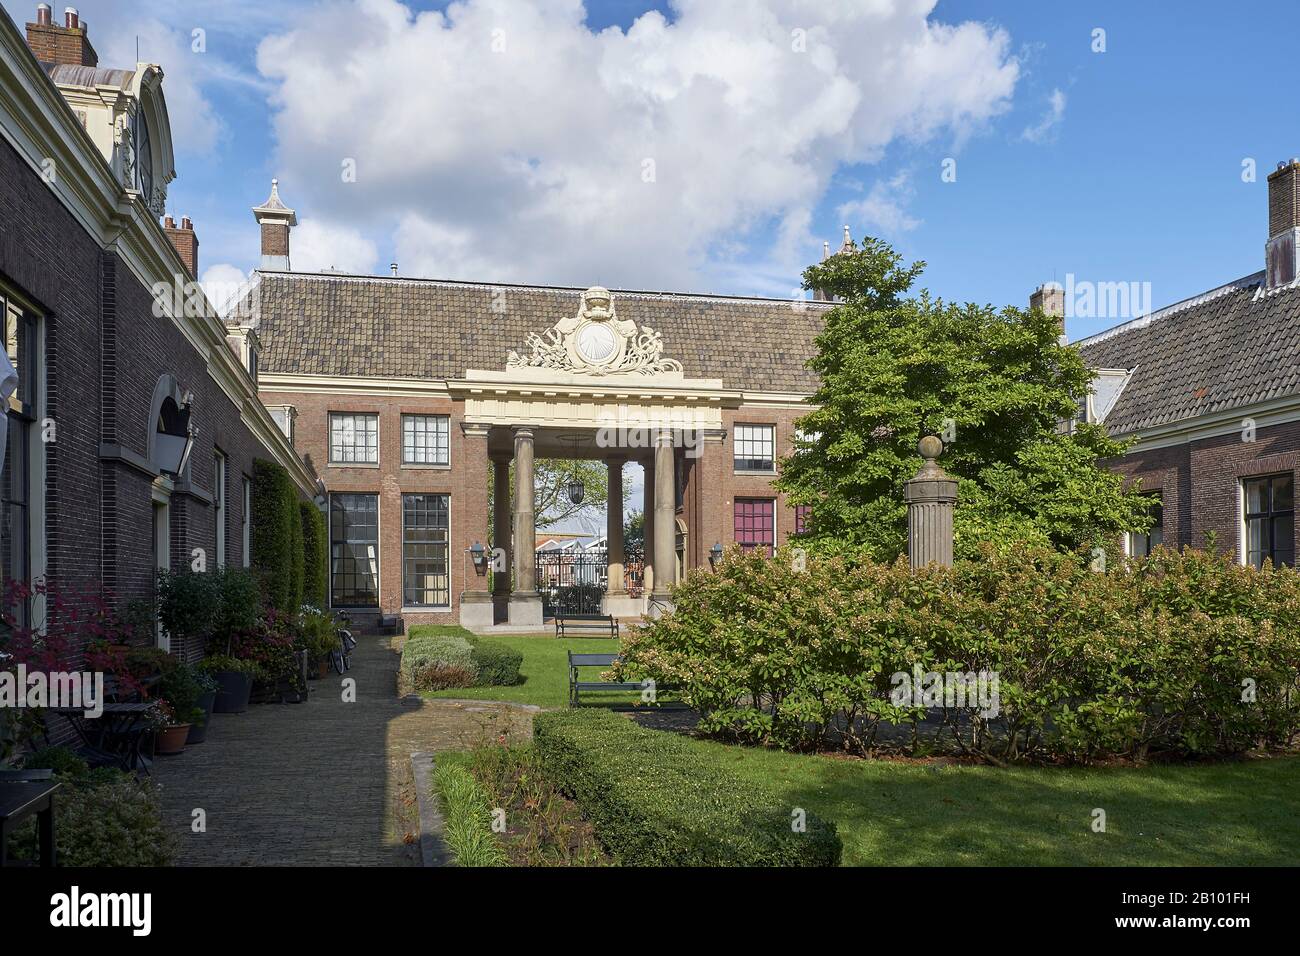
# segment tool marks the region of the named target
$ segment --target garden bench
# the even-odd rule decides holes
[[[567,651],[569,667],[569,707],[575,707],[580,704],[580,691],[641,691],[645,688],[642,682],[621,682],[587,681],[579,680],[578,667],[589,666],[610,667],[618,660],[618,655],[611,653],[575,653]]]
[[[590,614],[569,614],[557,611],[555,618],[556,638],[564,637],[570,631],[592,635],[597,634],[615,639],[619,638],[619,626],[617,621],[612,615]]]

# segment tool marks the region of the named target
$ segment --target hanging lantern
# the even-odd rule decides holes
[[[585,497],[585,487],[578,474],[578,446],[581,440],[581,436],[572,436],[571,439],[574,443],[573,462],[573,469],[569,480],[566,486],[567,495],[571,503],[575,505],[581,504]]]

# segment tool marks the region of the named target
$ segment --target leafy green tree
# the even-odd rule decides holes
[[[1101,427],[1083,424],[1067,427],[1093,376],[1077,350],[1059,343],[1058,320],[1040,311],[948,303],[924,292],[906,295],[926,264],[901,265],[902,259],[886,242],[870,239],[805,270],[803,286],[833,294],[841,303],[829,311],[810,366],[821,381],[811,404],[818,407],[802,418],[794,455],[783,461],[779,485],[795,503],[812,505],[807,541],[831,551],[864,549],[876,559],[889,560],[906,550],[906,511],[902,486],[922,465],[916,442],[926,434],[941,435],[947,445],[940,464],[960,483],[955,520],[957,554],[971,555],[980,541],[1042,543],[1069,550],[1111,544],[1121,532],[1149,528],[1151,502],[1100,463],[1124,451]]]
[[[537,458],[534,463],[534,497],[535,527],[538,531],[559,526],[578,526],[602,527],[608,501],[607,468],[603,461]],[[575,473],[584,486],[583,502],[573,505],[568,496],[567,485]],[[489,474],[489,516],[495,507],[493,482]],[[626,498],[631,481],[624,475],[624,498]],[[514,462],[510,467],[510,487],[514,487]]]

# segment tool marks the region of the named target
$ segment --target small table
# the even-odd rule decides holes
[[[149,760],[143,751],[149,725],[147,714],[157,705],[153,702],[129,702],[125,703],[105,703],[100,718],[87,717],[82,708],[51,708],[51,712],[66,717],[90,754],[103,762],[115,763],[124,770],[148,769]]]
[[[19,823],[34,814],[38,816],[38,840],[40,848],[40,866],[52,868],[55,864],[54,794],[62,784],[52,781],[32,782],[0,782],[0,867],[9,865],[8,856],[8,840]]]

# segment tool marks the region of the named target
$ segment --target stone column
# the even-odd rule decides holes
[[[504,560],[500,569],[493,573],[493,599],[497,617],[504,621],[507,616],[511,585],[512,545],[511,539],[512,529],[511,494],[509,477],[510,459],[495,459],[493,463],[494,475],[493,506],[493,548],[504,552]]]
[[[653,597],[657,604],[671,606],[670,586],[675,582],[675,542],[675,468],[672,430],[662,429],[655,434],[654,460],[655,464],[654,501],[654,532],[655,576]]]
[[[540,628],[543,623],[542,600],[535,587],[535,555],[536,545],[534,503],[534,452],[533,431],[530,427],[516,426],[514,430],[515,485],[513,507],[514,589],[510,596],[507,620],[512,627]]]
[[[486,572],[480,575],[469,552],[475,541],[486,548],[483,540],[487,526],[487,478],[489,425],[462,422],[463,445],[461,469],[466,490],[458,519],[463,538],[458,549],[453,549],[451,555],[453,575],[460,568],[465,578],[460,600],[460,624],[471,630],[477,630],[493,625],[493,606]]]
[[[721,494],[725,479],[726,469],[730,467],[729,449],[725,444],[727,432],[723,429],[703,429],[697,435],[699,460],[695,463],[702,493],[698,517],[698,531],[693,527],[695,566],[708,568],[710,553],[715,544],[720,544],[725,548],[730,540],[732,516],[727,512],[734,507]]]
[[[932,563],[950,567],[953,563],[953,513],[957,497],[958,482],[946,474],[936,461],[944,448],[941,442],[936,436],[925,436],[917,446],[925,461],[915,477],[905,483],[904,494],[908,509],[908,551],[911,568],[921,568]]]
[[[623,499],[623,472],[624,460],[620,457],[607,460],[607,581],[606,592],[602,598],[603,613],[621,617],[631,617],[640,613],[639,603],[629,597],[626,589],[624,569],[625,559],[623,527],[624,520]]]
[[[648,599],[652,592],[654,581],[654,463],[653,454],[643,462],[644,475],[643,494],[643,597]]]

